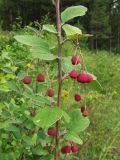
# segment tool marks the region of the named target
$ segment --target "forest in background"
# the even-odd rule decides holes
[[[81,1],[75,0],[62,0],[62,7],[61,5],[62,10],[66,7],[74,5],[83,5],[87,7],[88,11],[85,17],[80,17],[80,18],[76,20],[71,22],[76,24],[76,26],[80,27],[85,33],[89,33],[94,35],[94,37],[89,39],[87,42],[87,47],[91,48],[92,49],[102,49],[112,51],[116,53],[120,53],[120,0],[79,0]],[[13,30],[12,26],[17,23],[19,23],[21,28],[22,27],[23,27],[30,24],[30,22],[37,21],[41,22],[46,16],[50,22],[55,22],[54,7],[51,2],[51,0],[0,0],[0,25],[2,30]]]
[[[31,101],[35,100],[36,113],[38,113],[39,107],[43,107],[42,100],[37,101],[36,97],[33,92],[32,97],[26,97],[25,93],[30,93],[35,91],[35,81],[37,73],[44,73],[46,78],[47,83],[39,85],[39,92],[38,96],[41,96],[42,90],[45,95],[49,84],[49,78],[48,71],[51,78],[57,75],[56,65],[56,61],[54,60],[50,62],[42,59],[40,61],[40,67],[39,65],[28,47],[17,42],[14,37],[20,35],[39,35],[43,24],[53,24],[56,20],[54,7],[51,2],[51,0],[0,0],[0,160],[40,160],[43,155],[45,160],[50,160],[48,153],[43,149],[45,142],[42,146],[43,136],[46,143],[47,141],[50,146],[53,139],[47,135],[47,129],[41,132],[36,126],[33,121],[34,112],[31,112],[34,106],[31,106]],[[87,94],[83,93],[81,85],[77,89],[74,82],[76,82],[70,78],[66,79],[64,82],[62,97],[63,103],[62,108],[66,111],[73,109],[80,109],[84,103],[84,98],[86,100],[89,111],[90,126],[85,131],[79,135],[83,141],[83,145],[79,145],[79,152],[74,156],[79,157],[80,160],[120,160],[120,82],[120,37],[120,0],[62,0],[61,9],[62,11],[69,6],[80,5],[84,5],[89,9],[85,16],[74,19],[69,23],[73,26],[79,27],[83,33],[90,33],[95,35],[89,38],[80,38],[80,44],[81,50],[89,73],[91,73],[95,75],[100,83],[99,85],[89,86]],[[71,69],[71,62],[68,58],[75,54],[75,50],[70,42],[66,41],[62,48],[63,57],[66,57],[65,65],[63,65],[63,69]],[[55,34],[44,31],[43,34],[47,42],[51,47],[56,41]],[[32,82],[29,86],[24,84],[23,83],[23,78],[29,74],[32,78]],[[79,103],[74,100],[74,96],[78,91],[82,97],[82,101]],[[52,86],[55,90],[56,95],[57,84],[53,83]],[[52,54],[56,55],[56,47],[52,52]],[[67,92],[68,95],[64,95],[64,91]],[[48,57],[45,54],[43,58]],[[43,56],[39,55],[39,59]],[[80,125],[74,125],[75,126],[82,126]]]

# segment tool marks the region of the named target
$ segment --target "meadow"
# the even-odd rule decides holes
[[[83,140],[83,145],[80,146],[78,155],[80,160],[120,160],[120,56],[106,51],[100,51],[94,52],[87,49],[82,48],[82,52],[84,56],[84,60],[88,69],[92,73],[97,77],[103,89],[98,89],[90,90],[87,97],[87,103],[89,110],[90,125],[85,132],[80,135]],[[13,36],[22,32],[15,33],[17,32],[2,32],[1,30],[0,37],[0,90],[0,130],[0,160],[14,160],[18,159],[21,150],[24,145],[16,137],[12,135],[12,131],[8,129],[9,130],[4,130],[3,123],[7,115],[9,118],[9,113],[6,108],[8,103],[11,101],[12,104],[14,104],[12,110],[11,115],[14,116],[17,112],[17,105],[23,102],[23,99],[17,95],[15,91],[16,89],[14,85],[8,87],[8,81],[15,78],[11,73],[11,69],[14,73],[18,73],[18,71],[22,70],[26,72],[26,65],[31,62],[28,48],[16,42]],[[67,106],[79,107],[77,104],[73,104],[71,97],[74,88],[68,87],[73,85],[73,81],[68,79],[64,83],[66,84],[64,89],[69,92],[68,96],[64,98],[64,104],[67,108]],[[71,55],[71,46],[69,43],[64,46],[63,54]],[[34,73],[32,68],[30,72],[31,74]],[[23,33],[27,33],[26,29]],[[25,159],[33,159],[29,157]],[[13,103],[15,100],[17,104]]]

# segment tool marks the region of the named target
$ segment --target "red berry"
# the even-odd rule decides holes
[[[86,110],[81,114],[85,117],[87,117],[89,114],[88,110]]]
[[[43,74],[39,74],[36,79],[36,81],[40,82],[44,82],[45,80],[45,78]]]
[[[73,153],[77,153],[78,151],[78,145],[75,143],[74,143],[71,148],[71,150]]]
[[[84,117],[87,117],[89,114],[88,110],[86,106],[82,106],[81,108],[81,112]]]
[[[89,74],[87,76],[87,83],[89,83],[93,81],[93,77]]]
[[[89,74],[84,72],[80,74],[77,76],[77,81],[83,83],[89,83],[93,81],[93,77]]]
[[[76,79],[78,75],[78,72],[76,70],[72,70],[69,74],[70,77],[74,79]]]
[[[49,136],[55,136],[56,134],[56,130],[53,128],[49,128],[47,133],[48,133]]]
[[[79,94],[75,94],[74,99],[75,97],[75,101],[77,101],[77,102],[81,100],[81,96]]]
[[[74,55],[71,59],[72,64],[75,65],[80,63],[80,58],[75,56]]]
[[[81,113],[82,113],[86,110],[86,106],[85,105],[81,107]]]
[[[30,76],[25,76],[23,80],[23,83],[26,84],[30,84],[31,82],[32,81]]]
[[[54,90],[51,88],[50,87],[47,91],[47,96],[52,97],[54,96]]]
[[[71,151],[71,146],[64,146],[63,148],[62,146],[61,152],[64,154],[70,153]]]

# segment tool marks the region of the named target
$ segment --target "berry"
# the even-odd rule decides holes
[[[52,97],[54,96],[54,90],[51,88],[50,87],[47,91],[47,96]]]
[[[93,77],[89,74],[87,76],[87,83],[89,83],[93,81]]]
[[[45,80],[45,78],[43,74],[39,74],[36,79],[36,81],[40,82],[44,82]]]
[[[64,146],[63,148],[62,146],[61,152],[64,154],[70,153],[71,151],[71,146]]]
[[[74,143],[71,148],[71,150],[73,153],[77,153],[78,151],[78,145],[75,143]]]
[[[81,112],[84,117],[87,117],[89,113],[87,107],[86,106],[82,106],[81,108]]]
[[[89,83],[93,81],[93,77],[89,74],[84,72],[80,74],[77,76],[77,81],[83,83]]]
[[[84,104],[81,108],[81,113],[82,113],[86,110],[86,106]]]
[[[23,80],[23,83],[26,84],[30,84],[31,82],[32,81],[30,76],[25,76]]]
[[[79,102],[81,100],[81,96],[79,94],[75,94],[74,99],[75,97],[75,101]]]
[[[87,117],[89,114],[88,110],[86,110],[81,114],[85,117]]]
[[[48,133],[49,136],[55,136],[56,134],[56,130],[53,128],[49,128],[47,133]]]
[[[78,75],[78,72],[76,70],[72,70],[69,74],[70,77],[74,79],[76,79]]]
[[[80,63],[80,58],[75,56],[74,55],[71,59],[72,64],[75,65]]]

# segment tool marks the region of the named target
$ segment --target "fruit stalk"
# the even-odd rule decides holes
[[[60,9],[60,0],[56,0],[55,2],[56,6],[55,4],[56,12],[56,16],[58,36],[58,94],[57,107],[60,108],[61,106],[61,102],[62,86],[62,39],[61,24]],[[56,124],[56,130],[55,145],[55,155],[54,159],[57,160],[61,159],[60,158],[59,151],[59,133],[60,121],[57,121]]]

